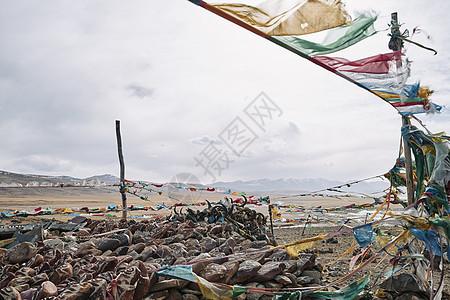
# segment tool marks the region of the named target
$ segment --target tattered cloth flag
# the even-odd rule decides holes
[[[290,47],[307,56],[313,56],[329,54],[345,49],[373,35],[377,32],[374,27],[374,23],[378,16],[372,12],[364,12],[357,16],[350,24],[341,26],[333,29],[330,29],[322,42],[318,43],[303,39],[293,35],[289,36],[271,36],[280,44]]]
[[[410,75],[410,63],[407,59],[403,59],[401,51],[391,52],[392,53],[381,54],[353,61],[349,61],[343,58],[338,58],[323,56],[316,56],[310,59],[315,60],[320,62],[351,79],[358,84],[369,90],[393,106],[400,114],[405,115],[421,113],[433,113],[441,110],[442,107],[430,101],[429,96],[434,92],[427,87],[422,86],[418,83],[410,84],[405,84]]]
[[[373,233],[372,225],[370,224],[365,224],[367,225],[362,225],[354,228],[353,231],[354,237],[355,239],[361,247],[362,248],[364,248],[368,246],[372,243]]]
[[[252,6],[238,3],[234,4],[210,4],[215,7],[226,13],[267,34],[273,36],[302,35],[317,32],[347,24],[352,20],[344,8],[344,4],[339,0],[268,0],[256,6]]]
[[[350,300],[355,299],[361,291],[365,288],[368,283],[370,279],[370,273],[355,282],[353,282],[346,287],[340,290],[332,292],[324,291],[314,292],[307,295],[313,298],[327,299],[340,300]]]
[[[360,14],[352,21],[350,15],[345,11],[343,3],[339,0],[268,0],[256,6],[237,3],[233,4],[212,4],[199,0],[188,0],[203,7],[275,43],[305,57],[332,53],[346,48],[376,33],[373,25],[377,18],[376,14],[372,12],[365,12]],[[327,35],[321,43],[314,42],[299,38],[299,36],[325,31],[327,29]]]

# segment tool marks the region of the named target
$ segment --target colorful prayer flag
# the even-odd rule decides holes
[[[272,36],[272,38],[285,46],[291,47],[297,51],[302,53],[307,56],[313,56],[329,54],[349,47],[376,33],[376,31],[373,25],[378,16],[373,13],[365,12],[356,17],[355,20],[348,25],[345,25],[329,30],[327,35],[321,43],[317,43],[306,40],[293,35],[289,36]]]
[[[344,8],[344,4],[339,0],[268,0],[256,6],[251,6],[243,4],[217,4],[211,5],[257,29],[266,34],[273,36],[296,35],[303,35],[341,26],[347,24],[352,20]]]

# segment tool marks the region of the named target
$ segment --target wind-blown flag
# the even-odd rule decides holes
[[[362,13],[352,21],[341,0],[268,0],[257,6],[251,6],[237,3],[233,4],[209,4],[200,0],[188,0],[203,7],[284,47],[293,49],[302,56],[310,56],[328,54],[344,49],[376,33],[373,24],[377,17],[372,13]],[[298,37],[308,34],[319,32],[326,30],[330,31],[322,43],[316,43]]]
[[[243,4],[210,4],[213,6],[265,33],[272,36],[301,35],[317,32],[332,28],[338,27],[349,23],[351,19],[340,0],[268,0],[255,7]]]
[[[272,38],[284,44],[289,46],[302,53],[308,56],[312,56],[323,55],[336,52],[349,47],[363,40],[364,39],[373,35],[377,32],[374,27],[374,23],[377,18],[376,14],[369,12],[365,12],[356,17],[354,21],[347,25],[345,25],[329,30],[327,35],[321,43],[317,43],[306,40],[293,35],[291,36],[273,36]]]
[[[429,100],[429,96],[434,92],[426,87],[420,87],[420,83],[410,84],[405,84],[410,75],[410,63],[407,59],[403,59],[403,54],[399,51],[382,54],[354,61],[349,61],[342,58],[336,58],[324,56],[316,56],[312,58],[328,66],[337,72],[344,75],[372,92],[396,108],[400,114],[405,115],[420,113],[433,113],[441,110],[441,106],[435,104]]]

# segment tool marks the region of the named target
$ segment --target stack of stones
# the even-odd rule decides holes
[[[139,299],[204,299],[199,287],[196,283],[157,276],[155,271],[164,265],[177,265],[192,262],[192,271],[210,282],[251,287],[275,289],[316,286],[321,284],[321,265],[315,263],[315,254],[300,254],[301,260],[290,258],[283,249],[270,250],[270,246],[264,241],[249,241],[235,233],[232,226],[225,222],[218,224],[196,223],[189,221],[183,223],[167,220],[145,220],[138,222],[134,220],[96,220],[86,219],[76,231],[62,232],[50,232],[51,237],[34,243],[22,242],[7,250],[0,247],[0,299]],[[246,292],[237,299],[272,299],[272,295]]]

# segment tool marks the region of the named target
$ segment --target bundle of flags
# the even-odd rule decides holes
[[[371,92],[393,106],[400,114],[405,115],[420,113],[433,113],[441,110],[441,106],[434,104],[429,98],[433,91],[419,83],[407,84],[407,80],[410,75],[410,63],[401,51],[377,55],[355,61],[351,61],[341,58],[323,56],[349,47],[377,33],[374,26],[377,16],[374,12],[363,12],[356,16],[353,20],[346,11],[341,0],[268,0],[256,6],[252,6],[240,3],[230,4],[209,4],[201,0],[188,0],[247,29],[291,51]],[[328,33],[320,44],[301,37],[305,35],[323,31]]]

